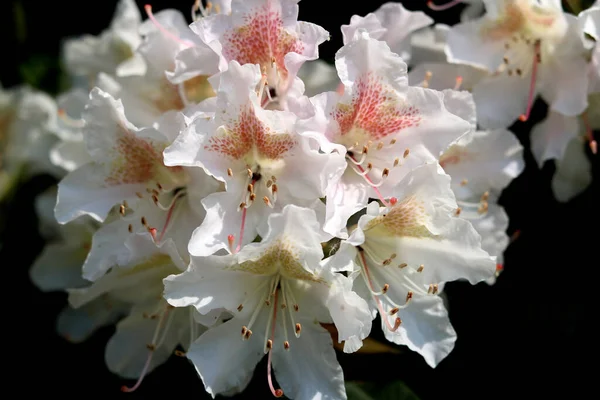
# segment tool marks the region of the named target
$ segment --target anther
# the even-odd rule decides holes
[[[398,165],[400,160],[398,159],[400,158],[395,158],[394,160],[393,167],[399,166]]]
[[[129,233],[132,233],[133,232],[133,228],[131,223],[130,225],[129,223],[128,228]]]
[[[151,351],[153,351],[157,348],[156,347],[154,344],[150,343],[151,344],[146,344],[147,349]]]
[[[288,341],[284,341],[283,344],[285,350],[289,350],[290,346],[289,342]]]
[[[233,172],[231,168],[228,168],[227,171],[227,175],[231,177],[232,175],[233,177]]]
[[[455,211],[455,216],[459,216],[460,215],[462,211],[461,207],[458,207]]]
[[[395,315],[397,312],[398,314],[399,308],[397,307],[395,307],[389,311],[389,315]]]
[[[424,265],[422,264],[417,268],[417,272],[422,272],[424,269]]]
[[[270,339],[268,339],[266,343],[266,346],[267,350],[271,350],[273,346],[273,341]]]
[[[243,304],[240,304],[237,308],[238,312],[241,312],[243,309]]]
[[[386,178],[389,174],[389,170],[388,168],[384,168],[382,172],[382,178]]]
[[[235,238],[233,234],[229,234],[227,238],[230,251],[233,252],[233,248]]]
[[[377,150],[381,150],[384,146],[383,142],[379,142],[376,148]]]
[[[406,148],[403,154],[403,158],[407,158],[407,155],[408,157],[410,151],[409,151],[408,147],[407,150]]]
[[[180,350],[175,350],[174,353],[176,356],[181,357],[186,357],[187,355],[186,353]]]
[[[409,291],[406,296],[406,302],[408,302],[412,299],[413,295],[413,292],[411,291]]]
[[[463,179],[460,183],[461,186],[463,186],[467,185],[468,181],[467,179]]]
[[[141,224],[146,227],[147,227],[147,222],[145,217],[143,215],[141,218]]]
[[[302,328],[300,323],[296,323],[295,326],[295,333],[296,335],[300,335]]]
[[[455,85],[454,90],[459,90],[462,85],[463,81],[463,80],[462,76],[457,76],[455,79]]]
[[[385,283],[387,284],[384,284],[382,288],[382,292],[383,294],[387,293],[387,292],[389,289],[389,284]]]
[[[126,215],[125,214],[125,207],[124,205],[120,205],[120,207],[119,211],[122,216]]]
[[[478,209],[478,213],[481,214],[482,214],[488,211],[488,208],[489,206],[487,201],[483,201]]]
[[[403,268],[407,267],[409,265],[406,263],[402,263],[397,266],[402,269]]]

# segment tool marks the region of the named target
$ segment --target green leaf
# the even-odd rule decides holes
[[[385,385],[370,382],[366,383],[346,382],[346,388],[348,400],[419,400],[419,398],[403,381],[396,381]]]

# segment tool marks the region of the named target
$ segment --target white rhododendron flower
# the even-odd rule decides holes
[[[214,92],[207,80],[208,76],[218,72],[218,59],[212,50],[203,44],[193,33],[188,26],[183,15],[179,11],[171,9],[164,10],[154,15],[150,7],[146,7],[150,18],[141,25],[139,31],[143,39],[136,51],[136,57],[144,62],[144,70],[116,76],[101,74],[98,81],[98,86],[123,102],[126,117],[134,124],[143,127],[151,125],[159,119],[161,115],[169,111],[181,111],[189,105],[195,104],[207,98],[214,96]],[[201,54],[204,68],[189,76],[180,76],[175,74],[178,66],[177,55],[191,46],[204,49]]]
[[[31,176],[38,173],[50,173],[58,177],[62,176],[62,170],[51,163],[49,155],[49,150],[57,141],[55,134],[57,130],[57,110],[55,101],[48,95],[25,86],[12,89],[5,89],[0,86],[0,199],[1,201],[23,176]]]
[[[578,117],[570,117],[550,112],[547,117],[533,128],[531,134],[531,146],[533,155],[541,168],[547,160],[556,160],[556,170],[552,180],[552,189],[557,200],[564,202],[568,201],[588,187],[592,180],[592,165],[586,154],[586,147],[590,147],[591,153],[595,154],[597,144],[592,134],[593,130],[600,130],[600,112],[598,106],[600,102],[600,95],[596,94],[589,97],[590,106],[586,112]]]
[[[527,120],[536,96],[539,92],[555,111],[568,115],[577,115],[587,107],[587,94],[588,78],[586,74],[572,73],[587,69],[587,53],[580,25],[576,17],[563,12],[561,2],[557,0],[485,0],[487,14],[481,18],[454,26],[448,34],[447,53],[450,62],[467,64],[488,69],[494,75],[478,85],[474,95],[484,97],[493,96],[495,101],[484,102],[489,106],[484,110],[478,110],[480,121],[486,128],[499,128],[508,126],[516,119]]]
[[[119,100],[115,100],[108,94],[97,88],[90,93],[90,100],[85,112],[84,140],[92,161],[69,173],[59,184],[58,199],[55,212],[59,223],[65,223],[81,215],[88,214],[99,221],[103,221],[111,208],[119,202],[133,202],[150,188],[171,191],[185,184],[186,175],[181,167],[165,167],[162,158],[162,151],[173,139],[154,128],[146,128],[138,129],[125,118],[122,104]]]
[[[370,331],[371,316],[366,302],[350,290],[351,284],[348,278],[331,272],[320,264],[323,254],[318,233],[320,226],[314,211],[288,204],[280,214],[271,215],[268,219],[269,229],[261,242],[247,245],[235,254],[194,258],[185,273],[165,278],[165,295],[169,303],[177,307],[193,305],[202,315],[221,307],[233,314],[232,319],[202,335],[191,347],[188,353],[208,392],[214,396],[219,393],[231,393],[242,390],[248,384],[256,364],[264,355],[268,354],[269,384],[274,395],[279,398],[283,393],[295,399],[329,398],[333,399],[346,398],[341,367],[337,363],[329,334],[319,323],[336,323],[340,341],[356,336],[358,340],[364,339]],[[275,389],[271,381],[271,365],[283,390]]]
[[[296,117],[292,112],[262,109],[259,102],[265,86],[258,65],[242,65],[232,60],[227,71],[221,74],[215,113],[198,116],[194,121],[165,152],[165,163],[173,168],[180,166],[198,166],[226,185],[226,191],[207,196],[202,202],[208,214],[203,223],[194,233],[189,248],[192,255],[203,256],[212,254],[220,249],[231,247],[239,248],[245,244],[253,241],[257,233],[264,234],[268,215],[281,211],[286,204],[295,204],[310,207],[324,207],[319,199],[324,196],[329,176],[341,167],[341,163],[330,155],[320,153],[310,145],[309,140],[296,133]]]
[[[501,192],[511,181],[519,175],[524,170],[523,148],[511,132],[504,129],[485,131],[477,131],[460,139],[442,154],[439,161],[445,172],[452,177],[452,189],[456,197],[458,206],[455,214],[469,221],[482,238],[482,248],[497,259],[497,268],[501,271],[503,262],[503,253],[509,243],[509,238],[506,233],[509,220],[503,208],[497,202]]]
[[[437,365],[453,348],[456,337],[441,298],[437,294],[442,283],[458,279],[467,279],[473,284],[492,276],[496,268],[495,258],[481,249],[481,238],[469,222],[455,216],[457,205],[450,186],[450,177],[442,172],[438,164],[427,164],[415,169],[397,185],[389,206],[383,208],[376,202],[371,202],[348,238],[328,263],[334,269],[353,272],[355,290],[369,302],[373,310],[379,312],[385,337],[394,343],[407,345],[411,349],[420,353],[431,367]]]
[[[241,64],[258,64],[266,76],[269,86],[261,102],[273,99],[282,100],[290,89],[302,64],[306,61],[318,58],[318,46],[330,36],[324,29],[312,23],[297,21],[299,0],[231,0],[231,14],[215,14],[199,19],[191,25],[191,29],[199,36],[201,40],[213,49],[220,57],[219,69],[223,71],[227,69],[229,62],[234,60]]]
[[[67,40],[63,48],[63,55],[67,70],[76,76],[84,77],[91,85],[88,90],[93,87],[95,79],[98,73],[103,72],[116,75],[120,66],[129,62],[137,68],[143,70],[143,65],[138,62],[133,62],[135,50],[142,41],[138,30],[141,23],[141,14],[134,0],[120,0],[109,28],[102,32],[99,36],[85,35],[81,37]]]
[[[144,255],[130,265],[115,268],[89,286],[81,288],[69,289],[69,303],[72,308],[77,309],[88,306],[99,299],[110,304],[115,301],[124,310],[124,318],[117,324],[115,333],[107,344],[105,358],[108,368],[113,372],[127,378],[139,378],[137,383],[131,388],[123,387],[124,391],[135,390],[149,371],[166,361],[178,345],[187,347],[194,338],[189,335],[199,333],[198,327],[190,327],[196,324],[193,318],[192,309],[172,309],[161,296],[163,290],[162,279],[171,274],[179,271],[186,266],[176,253],[171,256],[155,246],[149,235],[141,239],[136,250]]]
[[[310,99],[315,108],[315,116],[303,121],[303,134],[318,140],[322,150],[344,160],[346,167],[328,186],[326,231],[335,235],[343,235],[347,219],[366,205],[369,197],[375,197],[384,201],[403,176],[412,168],[428,161],[436,160],[439,155],[450,143],[469,131],[472,127],[468,122],[446,110],[443,93],[423,88],[408,86],[406,64],[383,42],[371,39],[365,31],[359,31],[353,40],[344,46],[336,55],[336,66],[344,88],[343,95],[331,91],[314,97]]]

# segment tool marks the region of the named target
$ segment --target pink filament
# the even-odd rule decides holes
[[[120,388],[122,392],[131,393],[139,388],[143,380],[147,374],[155,351],[151,350],[147,358],[140,375],[133,387],[128,387],[124,385]],[[162,314],[158,323],[157,329],[161,329],[162,324],[165,320],[165,318],[169,312],[168,306]],[[156,339],[156,332],[155,337],[154,342]]]
[[[523,122],[527,121],[529,119],[534,99],[535,90],[537,75],[537,71],[539,62],[540,52],[540,45],[538,41],[535,46],[535,51],[532,70],[532,74],[530,84],[526,113],[519,116],[519,120]]]
[[[364,175],[364,177],[374,190],[378,197],[386,207],[389,207],[389,203],[385,200],[378,188],[374,184],[372,180],[366,175]],[[360,164],[356,164],[356,167],[360,170],[358,171],[363,172],[365,171]],[[354,161],[358,161],[353,157],[355,156],[350,156]]]
[[[386,326],[391,332],[395,332],[399,327],[401,323],[401,319],[397,317],[394,326],[391,325],[384,310],[383,311],[383,306],[378,296],[372,295],[376,302],[380,315]],[[363,251],[359,250],[360,255],[362,264],[364,269],[367,276],[367,280],[368,280],[371,292],[375,291],[372,284],[370,274],[368,269],[367,264]]]
[[[245,206],[242,211],[242,218],[240,231],[239,240],[235,250],[235,253],[239,252],[241,248],[243,240],[244,231],[247,212],[247,208]]]
[[[436,11],[444,11],[462,3],[462,0],[452,0],[445,4],[442,4],[438,5],[434,4],[433,0],[428,0],[427,5],[431,10]]]
[[[269,349],[268,356],[267,372],[267,376],[269,387],[274,397],[278,398],[282,397],[284,393],[282,389],[275,389],[272,381],[271,366],[272,364],[271,359],[272,349]],[[275,330],[277,310],[277,303],[278,291],[276,288],[274,295],[273,318],[271,330],[271,340],[273,343],[275,336]]]
[[[194,43],[186,40],[184,40],[179,37],[168,30],[158,22],[154,16],[152,10],[152,6],[147,3],[144,7],[148,17],[152,22],[164,35],[181,44],[187,47],[194,47],[195,45]]]

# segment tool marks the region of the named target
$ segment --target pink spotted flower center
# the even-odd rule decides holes
[[[285,29],[281,10],[273,9],[270,2],[251,13],[246,14],[243,18],[245,24],[237,27],[225,34],[223,40],[223,54],[228,61],[235,60],[242,64],[259,64],[262,70],[266,72],[268,81],[270,86],[279,90],[285,90],[288,85],[288,71],[284,61],[285,55],[291,52],[302,54],[305,48],[304,44],[296,34]]]

